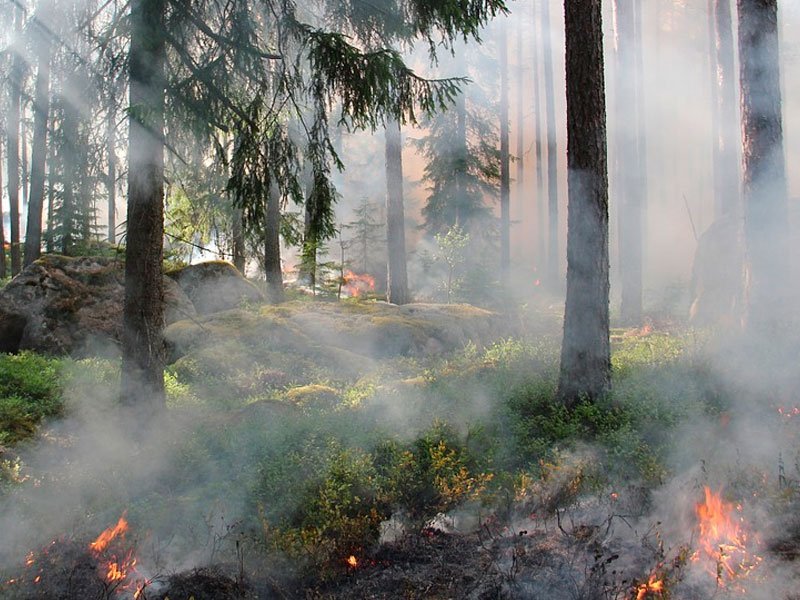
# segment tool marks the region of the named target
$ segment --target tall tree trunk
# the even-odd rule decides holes
[[[21,88],[21,82],[23,70],[23,59],[19,53],[13,52],[9,86],[10,100],[9,105],[7,129],[7,181],[9,201],[10,217],[11,270],[12,276],[18,274],[21,268],[20,238],[19,227],[19,194],[20,172],[19,147]],[[22,14],[18,10],[17,17],[17,30],[21,29]]]
[[[722,215],[722,198],[720,194],[720,174],[719,136],[720,128],[719,101],[718,97],[719,91],[718,76],[719,66],[717,61],[716,38],[715,0],[707,0],[708,19],[707,23],[708,45],[708,54],[710,81],[711,117],[710,121],[712,145],[712,170],[713,192],[713,206],[715,219]]]
[[[51,160],[48,166],[47,173],[47,178],[48,182],[47,186],[48,204],[47,222],[45,235],[46,239],[46,250],[49,254],[54,252],[54,210],[55,190],[54,181],[55,180],[53,163],[56,161]],[[55,149],[51,149],[51,152],[55,152]]]
[[[316,229],[315,224],[318,209],[315,205],[313,193],[311,193],[312,185],[310,182],[307,187],[304,216],[304,232],[299,275],[299,280],[303,282],[311,288],[312,294],[316,295],[316,284],[317,256],[319,241],[315,233]]]
[[[129,56],[130,101],[129,124],[127,231],[122,351],[122,398],[125,403],[139,406],[147,413],[155,412],[165,407],[165,398],[163,372],[165,357],[163,337],[164,315],[164,297],[162,268],[163,256],[164,134],[166,44],[164,36],[164,17],[166,0],[131,0],[131,38]]]
[[[280,206],[280,195],[274,181],[270,188],[267,200],[264,255],[265,263],[265,273],[267,288],[267,295],[269,302],[276,304],[284,301],[285,297],[282,274],[280,247],[280,223],[281,219]]]
[[[107,225],[108,229],[107,236],[108,242],[112,244],[116,243],[116,184],[117,170],[116,141],[116,118],[117,114],[116,105],[116,99],[112,90],[107,100],[106,129],[106,151],[108,167],[106,186],[107,186],[108,199],[107,208],[108,212]]]
[[[621,305],[621,321],[629,326],[640,324],[642,316],[642,191],[637,184],[639,177],[639,131],[637,115],[638,107],[637,99],[636,54],[641,50],[636,45],[634,10],[636,3],[632,0],[615,0],[617,65],[615,72],[617,81],[616,107],[617,145],[617,197],[619,205],[619,253],[622,300]]]
[[[567,288],[558,398],[570,408],[582,399],[592,400],[607,392],[610,386],[609,299],[608,202],[607,155],[601,0],[565,0],[567,129],[568,141],[568,201]]]
[[[536,236],[537,243],[536,260],[536,269],[542,274],[546,269],[547,245],[547,230],[545,225],[546,217],[544,190],[544,177],[542,161],[542,128],[541,91],[539,69],[540,58],[539,53],[539,45],[541,24],[537,8],[538,3],[534,3],[533,10],[533,52],[532,56],[533,74],[534,126],[534,149],[536,176],[536,190],[535,197],[537,221]]]
[[[500,207],[501,211],[500,226],[500,268],[502,281],[507,283],[510,266],[510,154],[509,131],[509,95],[508,72],[508,44],[507,23],[502,21],[499,44],[500,90]]]
[[[550,0],[545,0],[541,3],[542,9],[542,27],[544,78],[547,148],[548,213],[548,244],[546,278],[549,286],[554,289],[560,287],[559,267],[558,212],[558,193],[557,170],[558,151],[556,131],[552,43],[550,9]]]
[[[388,269],[387,274],[387,302],[400,305],[410,302],[407,277],[407,267],[405,241],[405,224],[403,178],[402,149],[402,137],[400,123],[394,120],[387,120],[385,134],[385,154],[387,193],[386,200]]]
[[[244,275],[246,267],[245,246],[245,232],[242,209],[234,208],[232,219],[232,258],[234,266]]]
[[[3,212],[2,193],[2,167],[0,167],[0,279],[4,279],[7,275],[6,266],[5,237]],[[2,143],[0,143],[0,165],[2,162]]]
[[[20,125],[20,158],[21,180],[21,204],[23,213],[29,201],[29,189],[30,177],[28,155],[28,144],[27,127],[24,118],[21,118]]]
[[[788,297],[786,292],[789,262],[787,212],[787,195],[782,126],[777,19],[777,0],[738,0],[740,73],[743,145],[743,180],[746,262],[748,277],[746,328],[751,332],[768,335],[778,335],[785,324]]]
[[[525,76],[523,47],[525,24],[520,18],[517,29],[517,46],[516,51],[517,57],[516,118],[516,182],[518,212],[521,216],[520,220],[525,221],[525,209],[524,198],[525,190],[524,183],[524,147],[525,137],[524,133],[525,119],[524,99],[525,95]]]
[[[47,134],[49,114],[50,55],[49,37],[43,36],[38,41],[38,69],[35,89],[34,110],[34,127],[32,148],[30,200],[28,211],[25,243],[24,262],[26,266],[38,259],[41,253],[42,237],[42,218],[44,199],[46,153],[47,153]]]
[[[740,180],[740,169],[738,153],[739,141],[737,137],[739,129],[738,123],[734,67],[734,43],[732,29],[731,0],[714,0],[715,33],[716,93],[718,124],[716,144],[715,179],[716,217],[726,214],[741,215]]]

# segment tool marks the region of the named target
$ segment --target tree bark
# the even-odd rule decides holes
[[[593,400],[605,394],[610,388],[609,297],[608,208],[607,152],[601,0],[565,0],[566,43],[566,79],[568,155],[568,203],[567,288],[558,398],[570,408],[583,399]]]
[[[523,49],[524,34],[525,26],[524,21],[520,18],[517,29],[517,56],[516,121],[516,184],[518,209],[521,221],[525,220],[524,212],[525,208],[524,197],[525,193],[524,180],[524,145],[525,137],[524,133],[525,113],[524,101],[525,95],[525,75]]]
[[[499,44],[500,90],[500,208],[501,212],[500,225],[500,262],[501,280],[506,284],[508,279],[510,266],[510,153],[509,130],[509,94],[508,71],[508,42],[507,25],[504,20],[501,24],[501,30]]]
[[[23,70],[23,60],[19,53],[13,51],[9,85],[10,97],[7,128],[7,187],[9,199],[10,218],[11,270],[12,277],[21,270],[20,236],[19,229],[19,194],[20,174],[19,143],[21,99],[21,81]],[[22,14],[18,11],[17,18],[17,30],[21,29]]]
[[[232,225],[232,258],[234,266],[244,275],[246,267],[245,246],[245,231],[243,219],[243,213],[241,209],[233,208]]]
[[[553,67],[552,38],[551,33],[550,0],[546,0],[541,3],[542,9],[542,29],[545,105],[546,121],[547,156],[548,208],[548,243],[546,277],[548,284],[551,288],[559,288],[561,284],[559,275],[558,194],[557,169],[558,152],[556,130]]]
[[[536,232],[537,247],[535,268],[540,274],[546,270],[547,250],[547,230],[545,225],[546,217],[544,190],[544,177],[542,161],[542,129],[541,94],[539,68],[539,38],[540,21],[537,9],[537,3],[533,5],[533,52],[532,56],[533,68],[533,76],[534,126],[534,149],[536,176],[536,192],[535,197],[537,220]]]
[[[42,222],[44,199],[46,153],[47,153],[47,134],[49,114],[50,54],[49,38],[43,36],[38,41],[38,69],[35,89],[34,110],[34,128],[32,148],[30,199],[28,210],[25,244],[24,261],[25,267],[38,259],[41,253],[42,237]]]
[[[3,213],[2,192],[2,169],[0,166],[0,279],[4,279],[7,275],[6,264],[5,239],[5,233]],[[0,143],[0,165],[2,162],[2,143]]]
[[[386,122],[385,139],[385,153],[387,190],[386,201],[387,225],[387,252],[388,256],[387,273],[387,301],[394,304],[402,305],[410,301],[408,288],[405,237],[404,193],[403,186],[402,137],[399,121],[391,120]]]
[[[265,273],[267,288],[267,295],[269,302],[275,304],[285,301],[285,295],[282,276],[282,270],[280,248],[280,197],[277,187],[274,183],[270,187],[267,202],[265,229],[265,252],[264,256],[265,262]]]
[[[165,0],[133,0],[131,4],[131,39],[129,59],[130,96],[128,197],[124,311],[123,315],[122,402],[151,414],[164,408],[165,398],[163,373],[165,358],[163,335],[164,320],[163,259],[164,124],[165,96],[165,70],[166,49],[164,33]]]
[[[751,333],[772,336],[780,333],[785,325],[788,298],[786,281],[789,271],[786,176],[783,143],[777,19],[777,0],[738,0],[740,73],[743,146],[743,186],[747,281],[746,329]]]
[[[642,191],[638,185],[640,164],[639,157],[639,126],[637,115],[639,109],[637,98],[636,54],[641,51],[636,44],[634,11],[636,3],[632,0],[615,0],[616,18],[616,84],[617,141],[616,146],[617,198],[619,205],[619,249],[621,292],[621,321],[627,325],[640,325],[642,318]]]
[[[741,214],[740,181],[740,172],[738,152],[738,125],[734,67],[734,43],[732,29],[731,0],[714,0],[715,33],[716,95],[718,122],[717,137],[715,141],[716,154],[715,167],[715,213],[718,218],[726,214]]]
[[[116,136],[116,99],[112,90],[109,94],[107,105],[106,142],[106,151],[108,167],[106,186],[107,184],[108,202],[107,208],[108,212],[108,218],[107,223],[108,231],[107,236],[108,242],[112,244],[116,243],[116,179],[117,175]]]

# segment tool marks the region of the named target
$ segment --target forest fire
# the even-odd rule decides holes
[[[133,549],[125,547],[124,539],[129,527],[124,514],[116,524],[103,531],[95,540],[88,544],[57,538],[40,551],[28,553],[25,558],[25,573],[5,582],[5,586],[12,586],[25,596],[35,594],[39,597],[79,597],[126,598],[139,599],[148,582],[136,572],[137,561]]]
[[[349,568],[354,569],[358,568],[359,564],[359,562],[356,556],[352,555],[350,555],[346,560],[346,562]]]
[[[370,292],[375,291],[375,278],[368,274],[357,274],[352,271],[346,270],[343,276],[343,289],[348,296],[355,297],[361,297]]]
[[[636,587],[636,600],[645,600],[646,598],[661,597],[664,590],[664,582],[654,574],[653,574],[646,583],[641,584]]]
[[[702,564],[705,570],[715,578],[718,586],[724,586],[751,573],[761,563],[762,558],[752,553],[751,549],[754,544],[744,526],[744,519],[736,513],[741,512],[741,506],[736,506],[723,500],[720,493],[714,493],[707,485],[704,489],[704,501],[696,505],[695,510],[698,519],[699,531],[699,549],[692,555],[691,559]]]

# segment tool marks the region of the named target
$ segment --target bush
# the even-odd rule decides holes
[[[43,357],[27,351],[16,355],[0,355],[0,445],[12,444],[32,436],[42,419],[59,415],[63,410],[63,399],[58,381],[62,365],[61,360]]]

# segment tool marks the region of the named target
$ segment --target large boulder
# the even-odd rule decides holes
[[[124,262],[118,259],[101,257],[70,257],[47,255],[25,268],[0,291],[0,351],[11,352],[28,349],[44,353],[83,355],[113,351],[121,338],[124,291]],[[191,302],[174,281],[165,277],[165,324],[196,316],[196,312]]]
[[[192,302],[198,314],[205,315],[241,307],[242,304],[253,303],[259,304],[265,301],[264,296],[260,290],[244,278],[241,274],[232,264],[222,261],[211,261],[187,266],[167,273],[169,277],[176,281]]]

